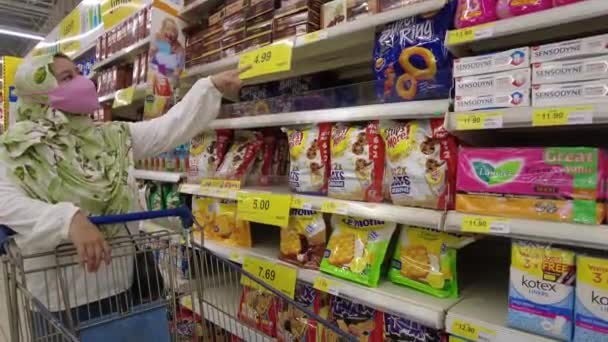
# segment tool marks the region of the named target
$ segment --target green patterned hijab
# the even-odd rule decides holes
[[[123,123],[113,123],[96,126],[87,115],[67,114],[40,104],[46,102],[46,95],[38,95],[36,100],[32,97],[20,97],[17,106],[17,122],[0,137],[0,162],[4,163],[9,177],[32,198],[49,203],[71,202],[88,214],[102,215],[124,213],[130,211],[134,195],[128,184],[128,172],[133,163],[129,127]],[[52,56],[33,58],[22,63],[17,72],[15,83],[17,94],[36,94],[45,93],[57,86],[57,82],[51,71]]]

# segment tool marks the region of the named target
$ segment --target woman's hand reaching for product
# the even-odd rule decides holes
[[[227,98],[238,98],[239,92],[242,86],[242,81],[239,76],[244,72],[250,69],[252,67],[250,66],[243,68],[225,71],[212,76],[211,75],[211,80],[215,87]]]
[[[92,224],[86,216],[82,212],[78,212],[72,219],[69,230],[69,237],[75,246],[81,263],[86,268],[88,272],[96,272],[103,260],[106,264],[110,264],[111,260],[111,248],[101,233],[96,226]]]

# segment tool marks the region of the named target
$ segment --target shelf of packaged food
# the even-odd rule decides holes
[[[608,28],[608,3],[604,0],[589,0],[558,7],[525,15],[499,20],[489,24],[474,26],[466,29],[469,33],[456,38],[459,32],[450,31],[446,37],[446,45],[458,57],[476,54],[480,52],[504,49],[513,47],[530,45],[531,42],[540,43],[563,40],[604,31]]]
[[[371,15],[353,21],[344,23],[293,39],[292,68],[289,72],[283,72],[246,80],[247,83],[257,83],[297,76],[369,62],[372,60],[373,43],[376,27],[403,18],[434,11],[440,9],[446,4],[446,0],[422,0],[391,11]],[[234,56],[214,62],[195,66],[186,70],[185,78],[206,76],[236,67],[240,56]]]
[[[88,52],[95,48],[96,46],[96,42],[94,42],[86,46],[80,50],[75,53],[71,55],[68,54],[71,59],[73,60],[77,60]]]
[[[597,103],[599,104],[548,107],[527,107],[483,110],[460,112],[451,112],[446,114],[446,128],[452,132],[459,131],[495,129],[523,128],[573,125],[608,124],[608,103]],[[565,113],[561,121],[551,116],[555,113]],[[535,112],[542,116],[534,120]]]
[[[448,310],[445,324],[447,333],[465,338],[469,341],[491,342],[512,342],[516,341],[535,342],[550,342],[555,340],[517,330],[506,326],[508,303],[508,280],[501,276],[497,277],[487,275],[483,281],[473,284],[462,292],[462,300]],[[462,331],[469,331],[468,335]]]
[[[134,178],[143,180],[147,180],[163,182],[170,183],[176,183],[180,181],[184,175],[183,173],[173,172],[169,172],[157,171],[134,169],[133,174]]]
[[[440,117],[449,109],[449,99],[444,100],[414,101],[409,102],[378,104],[336,108],[261,115],[253,117],[246,117],[222,119],[217,119],[211,123],[211,128],[216,129],[237,129],[263,127],[278,126],[283,126],[327,122],[339,122],[388,119],[416,119]]]
[[[132,58],[139,53],[147,49],[150,42],[150,37],[143,39],[132,45],[124,48],[118,51],[93,65],[93,70],[98,70],[102,68],[128,60]]]
[[[396,285],[387,281],[381,281],[379,287],[371,288],[363,286],[322,273],[316,270],[298,269],[298,279],[311,284],[319,277],[329,280],[332,294],[357,301],[368,306],[409,318],[425,325],[439,329],[444,329],[445,312],[456,303],[459,299],[444,299],[433,297],[409,288]],[[253,248],[244,248],[232,247],[209,241],[205,241],[205,247],[214,253],[226,259],[239,263],[243,263],[243,257],[248,256],[263,259],[275,263],[288,264],[278,260],[279,250],[278,243],[269,241],[256,243]],[[194,243],[200,245],[200,239],[195,236]]]
[[[147,89],[147,85],[146,83],[142,83],[142,84],[135,85],[134,93],[133,94],[132,103],[143,101],[145,98],[145,94]],[[116,95],[119,91],[124,91],[124,89],[121,89],[117,91],[106,95],[99,96],[98,101],[101,103],[112,101],[115,99]]]
[[[187,5],[183,7],[179,14],[182,17],[193,20],[198,21],[202,18],[208,17],[210,13],[209,12],[224,1],[218,0],[194,0]]]
[[[507,218],[506,224],[501,224],[498,232],[487,232],[487,234],[547,242],[601,249],[606,249],[608,246],[608,225],[593,225],[532,220],[512,218]],[[449,211],[446,217],[444,227],[446,231],[455,232],[465,232],[462,227],[464,218],[492,218],[497,216],[487,215],[478,215]]]
[[[329,213],[336,213],[346,215],[354,215],[367,218],[437,229],[441,229],[444,213],[438,210],[399,206],[383,203],[372,203],[335,199],[327,197],[295,194],[291,194],[293,207],[319,211]],[[195,184],[182,184],[179,192],[187,194],[237,200],[237,191],[220,191],[217,189],[207,189]],[[240,192],[257,193],[289,194],[287,187],[275,186],[272,187],[249,187],[239,190]]]

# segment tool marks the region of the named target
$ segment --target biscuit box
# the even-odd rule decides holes
[[[496,73],[464,77],[455,77],[455,96],[474,96],[487,95],[501,93],[509,93],[514,91],[530,89],[530,68],[526,68],[516,70]]]
[[[535,63],[559,60],[588,57],[604,54],[608,54],[608,34],[602,34],[604,35],[599,35],[549,44],[531,47],[531,62]]]
[[[439,11],[431,15],[410,17],[388,24],[376,35],[373,59],[373,65],[376,81],[376,93],[378,98],[385,102],[392,102],[441,98],[448,98],[452,87],[451,55],[443,43],[447,31],[451,25],[454,12],[454,2],[451,1]]]
[[[505,51],[483,55],[455,59],[453,66],[454,77],[469,76],[516,69],[530,66],[530,49],[527,47],[522,47]]]
[[[461,148],[459,155],[458,166],[456,205],[458,211],[480,214],[506,216],[592,224],[598,224],[603,221],[605,191],[604,187],[605,169],[605,158],[604,151],[597,148],[581,147],[551,147],[547,148]]]
[[[559,84],[553,84],[533,85],[532,90],[532,105],[536,107],[549,106],[572,105],[580,105],[587,104],[604,103],[608,102],[608,80],[595,80],[593,81],[576,82]]]
[[[582,81],[608,78],[608,56],[595,57],[582,59],[563,61],[559,61],[543,63],[533,63],[532,83],[537,84],[556,83]]]

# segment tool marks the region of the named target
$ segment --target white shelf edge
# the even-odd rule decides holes
[[[137,51],[143,48],[150,43],[150,37],[146,37],[148,38],[143,39],[132,45],[122,49],[116,52],[107,58],[93,65],[92,71],[93,70],[95,71],[108,65],[110,65],[122,59],[133,51]]]
[[[134,168],[133,173],[134,178],[138,179],[147,180],[157,181],[169,183],[178,183],[184,175],[183,173],[171,172],[156,171],[135,169]]]
[[[222,71],[234,68],[238,65],[239,59],[239,55],[223,58],[217,61],[210,63],[197,65],[193,67],[186,69],[185,73],[181,78],[187,78],[197,76],[201,77],[206,76]]]
[[[503,236],[511,238],[519,238],[544,242],[549,242],[600,249],[606,249],[608,246],[608,225],[592,225],[569,223],[511,218],[506,217],[510,222],[510,233],[506,234],[492,234],[498,236]],[[445,230],[451,232],[462,232],[461,224],[464,216],[483,217],[493,216],[491,215],[478,215],[449,211],[446,217],[445,224]]]
[[[252,116],[238,118],[216,119],[211,123],[210,128],[215,129],[226,129],[249,128],[317,123],[388,119],[416,119],[440,117],[449,110],[449,99],[441,100],[416,101],[358,106],[295,112]]]

